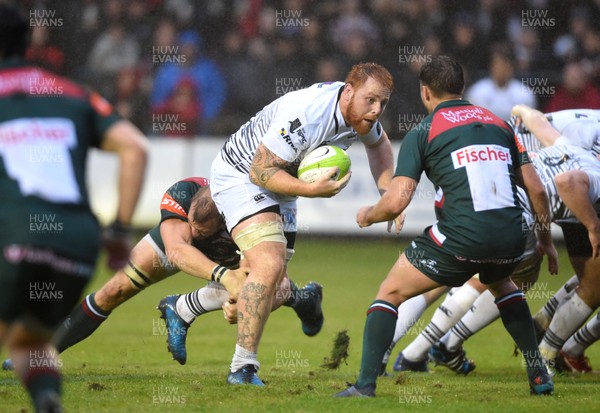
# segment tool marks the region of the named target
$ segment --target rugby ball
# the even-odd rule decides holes
[[[301,162],[298,169],[298,178],[303,181],[309,183],[313,182],[324,174],[329,169],[333,167],[339,167],[339,172],[332,178],[338,180],[342,179],[350,170],[351,164],[350,158],[344,150],[336,146],[326,145],[317,148],[306,155]]]

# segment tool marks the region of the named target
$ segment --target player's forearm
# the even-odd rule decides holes
[[[167,259],[180,270],[192,276],[210,281],[213,269],[217,264],[204,255],[197,249],[191,245],[182,243],[175,246],[166,248]]]
[[[410,203],[414,190],[404,187],[402,188],[393,188],[385,192],[380,199],[377,204],[367,208],[363,223],[358,223],[362,226],[367,226],[374,223],[390,221],[394,219],[403,212]]]
[[[526,105],[517,105],[512,109],[512,114],[519,117],[524,126],[541,142],[543,146],[552,146],[557,138],[560,137],[560,133],[552,126],[543,113]]]
[[[554,178],[556,183],[559,195],[565,204],[572,212],[575,216],[586,228],[589,232],[596,232],[600,231],[600,220],[589,198],[589,179],[586,173],[582,171],[569,171],[558,175]]]
[[[139,129],[127,120],[120,120],[112,125],[106,132],[102,144],[102,149],[108,151],[116,153],[119,158],[119,169],[118,192],[119,200],[117,212],[117,219],[124,224],[130,224],[138,200],[141,192],[145,171],[147,159],[148,142],[146,138]]]
[[[384,133],[380,141],[374,146],[365,146],[368,158],[371,173],[375,181],[380,194],[383,194],[389,187],[389,185],[393,177],[394,158],[391,144],[384,131]]]
[[[306,183],[291,175],[284,170],[276,167],[264,168],[251,168],[250,177],[251,182],[272,192],[283,195],[292,196],[298,196],[311,197],[310,184]]]
[[[119,203],[117,213],[117,218],[121,223],[130,224],[141,192],[144,176],[146,164],[146,152],[141,148],[131,148],[131,150],[124,151],[120,155],[120,161],[121,165],[118,190],[119,198]]]

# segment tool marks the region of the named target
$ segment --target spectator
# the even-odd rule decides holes
[[[116,92],[114,100],[115,108],[120,115],[129,120],[143,130],[149,129],[145,126],[149,123],[148,114],[147,98],[143,93],[140,85],[141,79],[141,73],[137,70],[128,68],[120,71],[117,77],[116,86]]]
[[[90,78],[94,86],[105,95],[109,95],[119,71],[126,68],[133,68],[137,63],[140,57],[140,48],[136,41],[127,35],[124,25],[118,22],[114,22],[101,34],[92,48],[88,60],[87,67]]]
[[[497,116],[505,120],[510,118],[512,107],[520,103],[527,104],[528,106],[535,107],[535,97],[523,82],[513,78],[514,73],[513,58],[510,50],[507,45],[493,46],[490,64],[490,71],[489,76],[478,81],[469,88],[466,93],[466,99],[475,105],[484,107],[492,112]]]
[[[564,66],[562,83],[550,98],[544,112],[553,112],[561,110],[581,108],[596,109],[600,109],[600,90],[589,81],[589,76],[581,62],[571,62]]]
[[[479,40],[479,36],[475,24],[475,19],[469,14],[465,12],[461,12],[454,16],[450,23],[450,36],[445,37],[448,42],[445,46],[445,48],[449,54],[456,57],[466,69],[468,72],[477,74],[484,71],[487,65],[486,57],[486,53],[482,52],[486,49],[485,45]]]
[[[192,94],[195,98],[194,110],[199,110],[197,133],[207,133],[210,129],[209,125],[221,111],[226,98],[226,86],[222,72],[215,62],[204,55],[202,38],[194,31],[186,31],[179,36],[179,47],[174,49],[175,54],[161,64],[155,75],[151,101],[154,112],[162,110],[177,101],[188,99]],[[185,79],[184,84],[180,83]]]
[[[202,108],[200,100],[197,98],[198,90],[197,84],[193,79],[184,77],[179,80],[169,98],[160,105],[154,108],[153,115],[153,132],[158,132],[168,137],[181,136],[190,138],[196,136],[199,132],[198,125],[202,115]]]
[[[25,58],[30,61],[54,72],[63,73],[65,59],[63,51],[50,43],[49,34],[49,30],[47,26],[34,26],[31,33],[31,42],[29,47],[26,52]]]

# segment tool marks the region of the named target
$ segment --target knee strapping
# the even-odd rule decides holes
[[[255,223],[250,225],[239,233],[234,240],[242,252],[243,252],[252,248],[258,244],[267,241],[288,244],[283,232],[283,223],[276,221],[267,222]]]
[[[123,270],[123,271],[127,276],[130,280],[133,286],[138,289],[142,290],[149,286],[153,284],[151,278],[146,272],[142,270],[129,260],[128,263]]]

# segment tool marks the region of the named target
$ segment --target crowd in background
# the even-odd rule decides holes
[[[448,2],[437,0],[67,0],[60,1],[24,0],[32,13],[33,44],[27,54],[28,58],[54,71],[71,76],[97,90],[116,106],[121,114],[130,119],[150,136],[198,136],[230,134],[266,104],[284,93],[320,82],[343,80],[351,65],[363,61],[374,61],[385,65],[395,77],[395,91],[381,121],[392,139],[399,139],[422,119],[425,112],[419,98],[418,71],[431,55],[444,53],[456,56],[465,68],[467,81],[466,97],[505,118],[513,103],[527,103],[544,111],[550,111],[578,107],[600,108],[600,0],[465,0]]]

